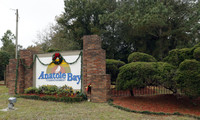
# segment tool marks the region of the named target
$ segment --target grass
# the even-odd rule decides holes
[[[47,101],[33,100],[18,98],[16,104],[15,102],[15,107],[19,109],[14,111],[4,112],[0,111],[0,119],[7,120],[60,120],[64,119],[71,120],[133,120],[131,119],[140,120],[161,120],[159,119],[166,120],[191,120],[194,118],[171,115],[169,116],[154,115],[150,115],[135,113],[123,111],[108,105],[108,103],[95,103],[87,102],[73,103],[53,102]],[[0,86],[0,109],[3,109],[7,107],[8,102],[8,98],[12,96],[8,94],[8,89],[4,86]]]
[[[0,81],[0,84],[4,84],[4,81]]]

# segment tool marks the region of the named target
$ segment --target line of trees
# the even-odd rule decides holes
[[[15,56],[15,43],[14,45],[15,38],[14,34],[9,30],[7,30],[4,34],[1,39],[0,39],[2,43],[2,47],[0,49],[0,80],[4,80],[4,72],[6,68],[6,66],[9,62],[10,57],[11,58],[14,58]]]
[[[166,56],[171,49],[189,47],[199,42],[200,34],[200,2],[195,0],[189,0],[185,1],[179,0],[65,0],[64,2],[65,6],[64,11],[61,15],[56,18],[56,24],[51,26],[46,30],[38,34],[39,43],[35,47],[39,47],[42,51],[46,51],[49,49],[71,50],[76,49],[82,49],[82,37],[85,35],[96,34],[102,37],[103,43],[103,47],[107,52],[107,58],[121,60],[127,62],[127,58],[129,54],[136,51],[139,52],[143,52],[154,56],[156,59],[161,60]],[[34,49],[34,45],[28,48]]]

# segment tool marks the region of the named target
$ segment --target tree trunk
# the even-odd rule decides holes
[[[133,90],[129,90],[132,97],[133,96],[134,96]]]

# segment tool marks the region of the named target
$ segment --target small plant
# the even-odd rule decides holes
[[[32,94],[37,93],[37,88],[35,87],[30,87],[26,89],[25,89],[24,93],[28,94]]]
[[[67,96],[73,96],[75,94],[73,88],[69,86],[67,86],[65,85],[61,87],[57,87],[56,85],[43,85],[38,88],[34,87],[30,87],[26,89],[25,88],[25,93],[28,94],[41,94],[52,95]]]

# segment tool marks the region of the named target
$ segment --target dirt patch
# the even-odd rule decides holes
[[[187,97],[177,98],[177,97],[173,95],[167,94],[168,95],[163,95],[145,96],[125,97],[113,97],[114,102],[113,103],[120,106],[131,109],[131,110],[142,111],[160,112],[169,113],[173,113],[178,112],[184,114],[188,114],[198,116],[200,116],[200,98],[197,99],[192,101],[188,98]]]

